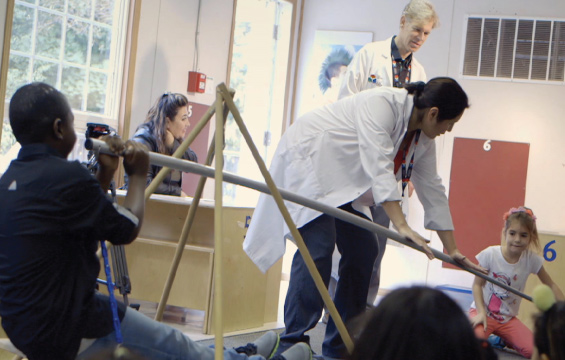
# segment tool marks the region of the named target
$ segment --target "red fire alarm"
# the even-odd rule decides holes
[[[204,93],[205,92],[206,82],[206,75],[198,72],[193,71],[189,71],[189,76],[188,87],[187,91],[190,92]]]

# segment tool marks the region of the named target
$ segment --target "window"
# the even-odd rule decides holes
[[[565,79],[564,75],[565,61],[565,21],[542,19],[468,17],[467,25],[465,51],[462,72],[464,76],[523,81],[531,81],[557,83],[563,83]]]
[[[263,159],[268,167],[281,135],[286,114],[291,57],[292,32],[296,10],[295,1],[273,0],[237,0],[235,19],[233,31],[232,54],[229,81],[230,87],[236,90],[234,101]],[[260,170],[230,113],[226,126],[226,143],[224,155],[225,170],[256,180],[263,181]],[[245,206],[255,206],[258,196],[258,192],[224,182],[224,203]]]
[[[100,122],[105,123],[117,129],[118,123],[117,117],[121,87],[126,27],[129,1],[125,0],[16,0],[14,6],[5,105],[2,147],[2,156],[8,152],[15,140],[11,134],[8,117],[8,104],[11,97],[18,88],[26,83],[38,81],[47,83],[62,91],[67,97],[75,115],[75,128],[80,135],[85,132],[87,122]]]

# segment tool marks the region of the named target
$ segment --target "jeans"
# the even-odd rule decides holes
[[[373,269],[372,275],[369,287],[367,302],[368,305],[374,305],[377,297],[380,283],[381,269],[381,264],[386,248],[388,238],[385,235],[379,234],[375,236],[377,236],[379,247],[379,252],[374,264]],[[381,206],[372,206],[371,211],[373,219],[373,222],[386,228],[389,228],[390,224],[390,221],[387,214]]]
[[[151,319],[129,307],[121,324],[121,330],[123,338],[122,346],[145,359],[158,360],[213,360],[215,349],[201,345],[193,341],[180,331],[171,327]],[[110,350],[110,355],[117,345],[114,331],[104,337],[98,339],[89,347],[78,355],[77,359],[97,359],[110,358],[101,356]],[[262,356],[254,356],[248,357],[244,354],[238,354],[232,349],[224,350],[224,359],[229,360],[249,359],[264,360]]]
[[[339,267],[339,280],[337,284],[334,300],[337,309],[345,323],[362,313],[366,308],[366,300],[374,262],[378,254],[378,246],[375,235],[371,232],[330,216],[323,214],[300,228],[299,230],[322,278],[327,288],[331,274],[332,254],[336,243],[341,256]],[[305,264],[301,254],[297,250],[293,260],[289,285],[284,307],[285,323],[285,330],[281,336],[281,341],[286,343],[309,342],[309,337],[303,333],[314,327],[320,319],[323,307],[323,301]],[[327,326],[322,349],[322,355],[337,358],[345,356],[346,352],[345,346],[331,317]],[[352,208],[350,202],[339,208],[359,216],[366,217]]]

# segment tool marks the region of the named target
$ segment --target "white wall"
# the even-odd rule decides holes
[[[179,92],[188,95],[190,101],[210,105],[215,99],[215,94],[187,94],[188,71],[197,70],[213,78],[215,85],[226,80],[233,7],[232,1],[220,0],[203,0],[200,12],[199,55],[198,68],[193,70],[193,59],[195,48],[195,35],[198,6],[198,0],[144,0],[142,4],[136,65],[130,134],[143,122],[147,112],[156,99],[166,91]]]
[[[565,89],[564,85],[549,85],[518,83],[507,83],[463,79],[460,73],[465,15],[529,16],[538,17],[565,18],[565,2],[557,0],[544,0],[534,3],[524,0],[500,0],[495,2],[487,0],[434,0],[440,18],[441,26],[434,30],[426,43],[416,55],[425,68],[429,79],[436,76],[450,76],[458,80],[469,95],[471,106],[453,132],[438,140],[439,170],[448,191],[453,137],[467,137],[530,143],[530,152],[526,194],[526,204],[534,209],[538,216],[538,225],[541,232],[565,233],[561,222],[565,207],[561,199],[565,199],[565,189],[554,185],[565,182],[565,143],[562,138],[565,133],[565,122],[563,116]],[[375,1],[351,0],[343,7],[344,2],[336,0],[311,0],[306,2],[302,35],[297,96],[299,101],[301,94],[301,78],[308,62],[309,50],[313,43],[315,30],[372,31],[376,41],[397,33],[401,11],[407,1]],[[427,262],[424,256],[409,249],[389,245],[383,264],[382,288],[390,288],[406,284],[425,282],[431,285],[448,284],[471,287],[472,276],[459,270],[443,269],[440,261]],[[432,236],[422,226],[423,221],[422,210],[417,201],[411,201],[410,223],[426,237]],[[434,248],[442,249],[441,241],[434,236],[431,243]]]
[[[168,91],[183,93],[188,96],[189,101],[211,106],[215,99],[215,85],[226,81],[233,9],[233,2],[226,0],[202,0],[200,12],[199,47],[199,56],[197,69],[193,69],[193,60],[195,48],[195,33],[197,20],[198,0],[144,0],[142,4],[132,106],[132,116],[129,133],[131,137],[137,126],[143,122],[149,109],[159,96]],[[194,70],[208,75],[207,89],[214,89],[211,93],[197,94],[187,93],[188,72]],[[203,197],[209,198],[213,197],[214,180],[208,179]],[[211,135],[215,127],[212,119],[210,129]],[[192,119],[193,123],[200,119]]]

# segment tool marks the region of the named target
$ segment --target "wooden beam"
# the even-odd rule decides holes
[[[6,92],[8,69],[9,65],[10,49],[10,42],[12,30],[14,8],[15,0],[8,0],[6,4],[6,18],[4,30],[3,50],[0,68],[0,95],[1,99],[0,104],[0,114],[2,118],[2,124],[0,127],[0,145],[1,147],[2,132],[3,128],[4,114],[4,110]]]

